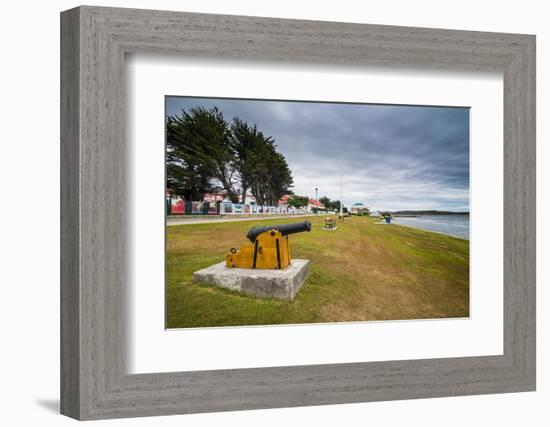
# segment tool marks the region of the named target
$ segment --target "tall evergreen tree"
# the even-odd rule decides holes
[[[235,188],[235,155],[232,148],[229,127],[222,114],[216,107],[209,110],[202,107],[196,107],[189,110],[189,112],[183,111],[181,116],[169,117],[167,123],[167,137],[168,185],[172,185],[174,188],[187,187],[187,192],[201,197],[215,185],[214,181],[219,182],[220,186],[226,191],[229,199],[233,202],[238,202],[238,194]]]
[[[272,205],[276,205],[281,197],[289,192],[293,184],[293,180],[291,172],[283,155],[277,151],[273,139],[269,137],[264,137],[263,142],[254,153],[254,167],[252,171],[251,191],[259,204]]]
[[[217,185],[226,191],[229,199],[236,204],[240,199],[244,203],[248,189],[252,192],[258,204],[265,205],[276,205],[282,196],[291,192],[293,181],[292,174],[284,156],[278,151],[273,138],[265,136],[261,131],[238,118],[234,118],[230,126],[225,120],[221,112],[215,107],[211,109],[198,107],[182,112],[181,116],[172,116],[167,118],[167,186],[176,194],[181,195],[188,200],[201,200],[206,192],[212,191]],[[239,184],[240,191],[235,190]]]
[[[255,154],[263,143],[263,135],[258,130],[256,125],[250,126],[245,122],[238,118],[234,118],[231,127],[232,146],[236,157],[235,166],[240,178],[241,190],[241,202],[245,202],[247,192],[252,182],[256,159]]]

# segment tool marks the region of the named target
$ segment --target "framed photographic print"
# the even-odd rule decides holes
[[[441,30],[82,6],[62,13],[61,26],[61,158],[62,162],[61,413],[81,420],[525,391],[535,390],[535,37],[528,35]]]
[[[166,101],[166,145],[168,217],[166,238],[167,328],[469,317],[469,108],[210,98],[167,96]],[[193,283],[215,284],[218,289]]]

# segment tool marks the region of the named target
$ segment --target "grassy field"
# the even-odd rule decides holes
[[[173,226],[167,228],[167,327],[172,328],[355,321],[465,317],[469,316],[469,241],[397,225],[376,225],[377,219],[365,217],[347,218],[335,232],[322,231],[324,216],[309,218],[313,225],[311,233],[302,233],[290,236],[293,257],[311,259],[311,274],[293,302],[270,299],[257,299],[213,286],[195,284],[191,280],[192,272],[223,260],[229,249],[245,242],[245,234],[250,227],[270,224],[294,222],[298,219]]]

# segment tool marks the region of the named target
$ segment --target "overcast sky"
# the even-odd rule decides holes
[[[345,207],[360,201],[370,208],[384,210],[431,209],[461,211],[469,211],[469,108],[461,108],[323,103],[176,97],[167,97],[166,110],[168,115],[178,114],[195,106],[212,107],[217,106],[228,122],[237,117],[257,126],[264,134],[274,138],[280,152],[284,154],[293,173],[295,194],[315,197],[315,187],[319,188],[319,197],[326,196],[332,199],[340,199],[340,170],[343,178],[343,199]]]

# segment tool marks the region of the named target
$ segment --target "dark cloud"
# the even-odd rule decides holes
[[[469,108],[463,108],[298,102],[175,97],[167,97],[167,115],[173,115],[195,106],[218,107],[229,122],[234,116],[257,125],[265,134],[273,137],[293,171],[296,193],[313,196],[315,187],[319,187],[319,196],[325,195],[338,200],[340,189],[340,171],[342,171],[344,186],[343,200],[346,205],[361,201],[373,209],[426,209],[469,210]]]

